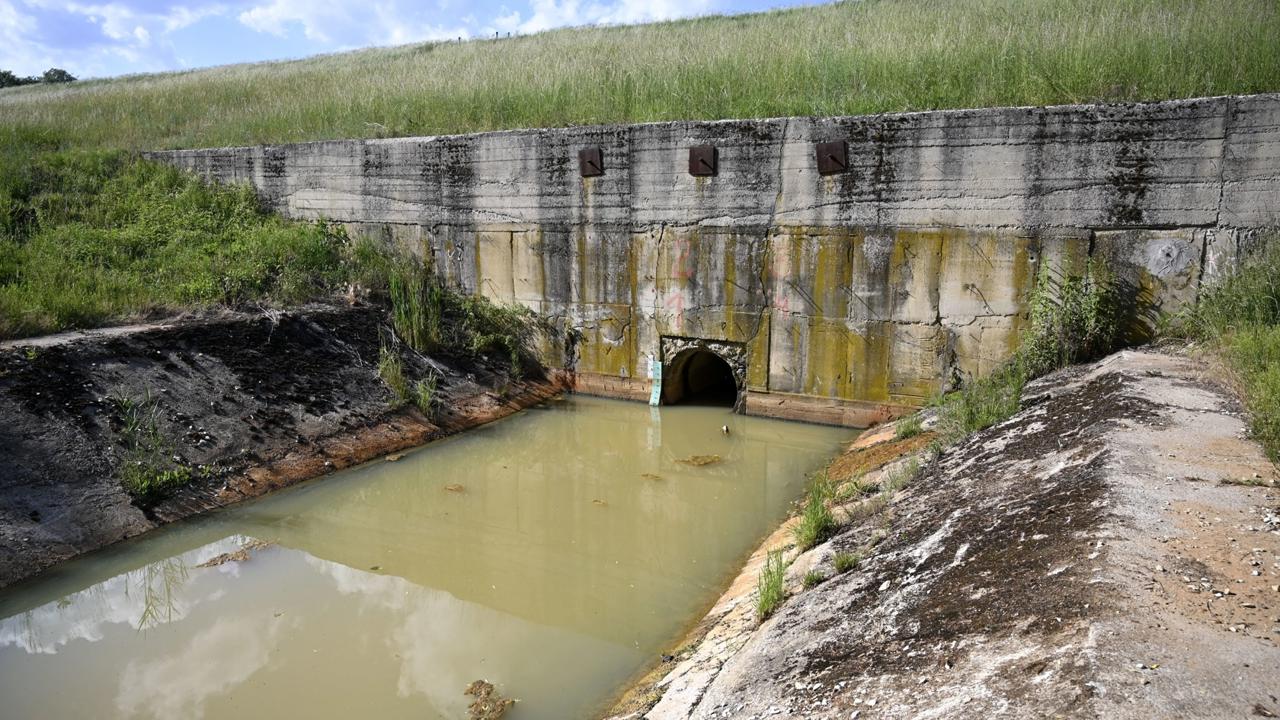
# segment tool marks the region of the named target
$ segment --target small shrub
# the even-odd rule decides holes
[[[785,574],[787,565],[785,561],[781,550],[768,551],[766,560],[758,579],[758,587],[756,614],[758,619],[763,620],[771,616],[785,599]]]
[[[383,344],[380,348],[379,352],[378,375],[391,392],[393,400],[392,407],[398,407],[408,402],[410,398],[409,387],[404,375],[402,361],[399,354],[393,347]]]
[[[165,468],[156,462],[155,458],[134,456],[125,460],[121,467],[120,478],[125,489],[144,506],[152,504],[169,495],[174,491],[188,484],[192,478],[191,468],[183,466]]]
[[[827,503],[833,496],[833,490],[827,475],[823,474],[815,478],[808,491],[800,516],[800,520],[794,528],[793,533],[796,544],[803,552],[828,538],[838,526],[835,517]]]
[[[432,375],[426,379],[417,381],[414,386],[413,397],[414,403],[421,413],[428,418],[432,418],[434,413],[434,398],[438,383],[438,376]]]
[[[858,553],[844,551],[836,552],[833,558],[833,566],[836,573],[840,575],[856,568],[861,561],[861,555]]]
[[[120,424],[119,436],[124,447],[124,455],[117,469],[117,475],[124,489],[142,506],[150,506],[190,482],[193,476],[190,468],[170,460],[171,447],[164,439],[159,429],[159,408],[148,391],[142,399],[134,399],[122,394],[114,395],[109,398],[116,411]]]
[[[394,327],[401,338],[411,347],[420,352],[432,352],[440,346],[442,317],[444,312],[443,289],[429,267],[408,256],[399,256],[390,265],[388,281]]]
[[[825,575],[815,570],[809,570],[804,576],[802,582],[804,589],[810,589],[815,587],[823,582],[827,579]]]
[[[922,424],[923,420],[919,413],[916,413],[901,419],[897,422],[895,432],[895,439],[900,440],[907,439],[919,435],[923,430]]]

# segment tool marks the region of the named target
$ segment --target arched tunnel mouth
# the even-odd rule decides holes
[[[694,349],[684,351],[676,356],[663,374],[663,403],[669,405],[696,405],[726,407],[737,407],[739,388],[732,369],[728,362],[710,350]]]

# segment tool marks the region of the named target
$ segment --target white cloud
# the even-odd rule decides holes
[[[299,26],[306,38],[315,42],[339,46],[329,50],[372,45],[400,44],[471,36],[471,32],[465,25],[447,26],[423,17],[420,11],[391,0],[371,4],[363,0],[348,0],[318,4],[305,0],[271,0],[264,4],[256,5],[240,13],[238,19],[244,25],[256,31],[286,37],[293,26]]]
[[[610,3],[583,3],[578,0],[531,0],[527,18],[517,11],[509,11],[504,7],[494,21],[496,30],[531,33],[559,27],[592,24],[619,24],[657,21],[691,16],[708,12],[715,6],[715,0],[624,0]]]

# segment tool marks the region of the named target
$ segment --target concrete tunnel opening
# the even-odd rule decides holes
[[[737,405],[739,393],[738,384],[731,367],[727,361],[709,350],[691,349],[678,354],[671,362],[663,378],[663,403],[669,405],[679,404],[712,406],[733,408]]]

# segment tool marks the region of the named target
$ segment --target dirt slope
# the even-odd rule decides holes
[[[437,416],[430,421],[415,410],[391,410],[391,395],[377,374],[381,330],[387,322],[383,309],[369,306],[312,306],[295,312],[264,314],[222,314],[163,325],[9,343],[0,352],[0,587],[29,576],[60,561],[176,519],[253,496],[504,416],[559,392],[559,382],[540,377],[510,378],[505,359],[478,362],[425,357],[404,349],[405,374],[412,380],[433,372],[441,378]],[[197,479],[174,496],[145,508],[126,494],[115,474],[123,456],[121,413],[111,397],[151,398],[158,409],[158,430],[180,463],[193,469]]]

